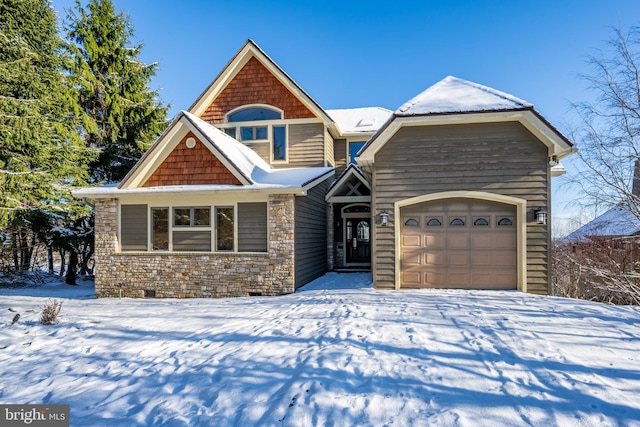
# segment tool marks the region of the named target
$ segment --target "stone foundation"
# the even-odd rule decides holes
[[[225,297],[260,295],[278,295],[294,292],[294,229],[293,225],[294,195],[274,195],[269,198],[269,245],[267,253],[138,252],[119,252],[117,238],[117,199],[97,199],[95,208],[96,222],[96,276],[95,280],[96,297],[142,297],[153,294],[156,298]]]

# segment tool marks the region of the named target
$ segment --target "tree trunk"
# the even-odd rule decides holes
[[[61,264],[59,274],[60,277],[64,276],[65,270],[66,255],[66,251],[63,249],[59,249],[59,252]]]
[[[65,282],[70,285],[76,285],[77,270],[78,262],[78,255],[75,251],[71,250],[69,252],[69,263],[67,269],[66,279]]]
[[[54,274],[54,270],[53,253],[53,249],[50,245],[49,247],[48,245],[47,250],[48,268],[49,274]]]

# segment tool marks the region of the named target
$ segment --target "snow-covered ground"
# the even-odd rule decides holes
[[[607,426],[640,425],[640,312],[635,307],[619,307],[575,300],[530,295],[517,292],[468,291],[373,291],[368,274],[329,274],[291,295],[276,297],[171,300],[93,299],[90,282],[76,288],[54,283],[41,288],[0,289],[0,403],[70,403],[72,426],[182,426],[428,426]],[[39,325],[39,310],[50,297],[64,300],[58,326]],[[17,311],[23,316],[15,325],[10,322]]]

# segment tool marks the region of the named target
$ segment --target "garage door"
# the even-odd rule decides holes
[[[401,287],[409,288],[517,289],[517,256],[516,207],[511,205],[474,199],[455,198],[421,203],[401,208],[400,212],[401,220]]]

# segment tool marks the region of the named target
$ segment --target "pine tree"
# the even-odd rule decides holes
[[[71,53],[74,60],[71,71],[75,78],[80,92],[79,102],[86,116],[85,127],[87,145],[101,151],[98,160],[91,165],[91,176],[94,183],[120,181],[133,166],[144,152],[167,125],[167,106],[161,105],[158,92],[150,89],[150,82],[157,69],[157,64],[143,64],[139,58],[143,44],[132,46],[130,40],[135,31],[124,13],[116,13],[112,0],[90,0],[85,8],[76,0],[75,7],[69,14],[65,25],[68,39],[72,42]]]
[[[64,212],[72,198],[68,192],[69,186],[82,184],[87,176],[87,163],[93,156],[78,134],[77,108],[72,89],[67,83],[63,65],[62,47],[64,43],[58,35],[55,13],[47,0],[0,0],[0,227],[5,237],[9,235],[14,249],[15,266],[19,269],[28,268],[30,263],[30,246],[33,242],[33,235],[29,235],[29,224],[25,219],[31,211],[40,210]]]

